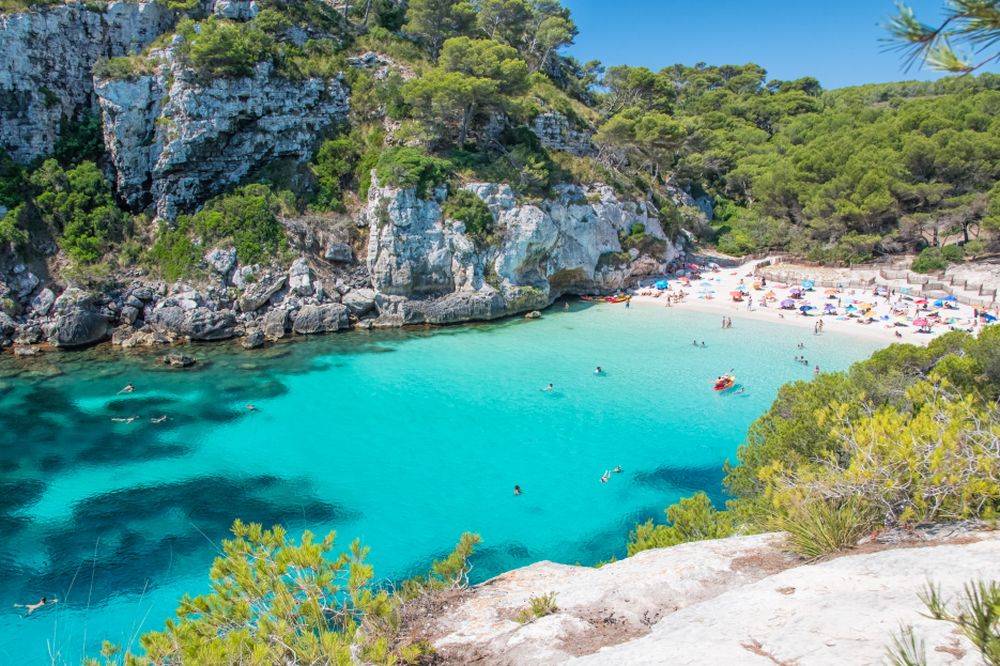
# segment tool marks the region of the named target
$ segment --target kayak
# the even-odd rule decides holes
[[[713,385],[713,390],[718,391],[722,391],[732,387],[735,383],[735,376],[731,375],[725,375]]]

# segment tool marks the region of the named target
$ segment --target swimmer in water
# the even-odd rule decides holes
[[[514,490],[514,495],[517,496],[522,494],[522,492],[519,485],[515,485]]]
[[[693,340],[692,345],[693,346],[697,347],[698,346],[698,342],[695,340]]]
[[[610,474],[611,474],[609,470],[606,470],[600,479],[602,483],[606,483],[608,482],[610,478]]]
[[[704,341],[702,341],[700,347],[702,348],[706,348],[706,345]]]
[[[160,417],[154,418],[150,418],[150,422],[158,424],[163,422],[169,418],[165,415],[161,415]]]
[[[257,411],[257,409],[254,404],[250,404],[246,405],[246,410],[253,412]]]
[[[552,383],[550,383],[541,391],[553,391],[554,389],[554,387]]]
[[[129,383],[121,389],[118,393],[118,394],[127,393],[132,393],[134,390],[134,385],[130,383]]]
[[[126,418],[120,417],[113,417],[111,420],[114,422],[118,422],[131,423],[139,417],[134,416]]]
[[[43,596],[38,603],[32,604],[16,604],[13,606],[18,607],[27,608],[27,615],[31,615],[36,610],[46,605],[58,603],[58,599],[55,598],[50,600]]]
[[[622,469],[620,465],[618,465],[611,471],[614,473],[622,473],[623,470]]]
[[[603,370],[600,365],[595,368],[594,374],[599,375],[603,374]]]

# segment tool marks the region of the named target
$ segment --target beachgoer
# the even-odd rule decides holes
[[[706,346],[705,342],[703,341],[702,341],[700,346],[702,347],[700,348],[705,348]]]
[[[630,299],[626,299],[624,305],[625,305],[625,309],[629,309],[630,307]]]
[[[118,422],[131,423],[139,417],[134,416],[126,418],[122,417],[113,417],[111,420],[114,422]]]
[[[247,410],[253,412],[257,411],[257,408],[252,404],[247,404],[246,407]]]
[[[726,318],[724,315],[722,318],[722,328],[725,329],[726,327]]]
[[[697,347],[698,345],[697,341],[695,340],[693,340],[692,345],[693,346]]]
[[[31,615],[36,610],[46,605],[58,603],[58,598],[49,599],[42,597],[39,602],[32,604],[14,604],[15,607],[27,608],[27,615]]]
[[[894,330],[895,337],[900,339],[903,337],[900,331],[896,330],[895,332]]]
[[[618,465],[611,471],[614,473],[622,473],[623,470],[622,469],[620,465]]]
[[[603,373],[603,371],[601,367],[599,366],[598,365],[595,369],[594,373],[598,375],[604,374]]]
[[[735,394],[741,394],[743,393],[745,389],[742,387],[735,392]]]
[[[163,422],[168,419],[167,415],[161,415],[160,417],[154,418],[150,418],[150,422],[158,424]]]
[[[514,490],[514,495],[517,496],[522,494],[522,492],[519,485],[515,485]]]
[[[130,383],[129,383],[121,389],[118,393],[118,394],[125,393],[132,393],[134,390],[134,385]]]
[[[554,387],[552,383],[550,383],[543,389],[541,390],[546,391],[553,391],[554,389]]]
[[[818,365],[817,364],[814,368],[814,376],[818,376],[820,373],[820,369]]]
[[[564,310],[568,310],[571,308],[567,300],[564,304]]]
[[[601,481],[602,483],[606,483],[609,481],[610,477],[610,471],[606,470],[603,475],[602,474]]]

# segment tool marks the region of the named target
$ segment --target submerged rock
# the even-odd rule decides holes
[[[257,328],[247,329],[245,335],[240,339],[241,346],[245,349],[256,349],[265,345],[265,336],[264,332]]]
[[[160,357],[160,361],[167,366],[178,368],[186,368],[195,365],[196,361],[194,358],[186,354],[174,352]]]

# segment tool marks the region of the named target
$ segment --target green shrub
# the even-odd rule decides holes
[[[445,218],[457,220],[465,224],[466,232],[478,245],[483,246],[491,243],[493,239],[493,232],[495,224],[493,216],[487,205],[475,194],[466,190],[458,190],[450,195],[443,206],[443,214]]]
[[[810,500],[802,503],[792,509],[785,511],[776,521],[776,526],[789,533],[789,546],[792,551],[809,559],[814,559],[829,553],[855,546],[858,540],[871,526],[870,521],[851,503],[838,506],[823,500]]]
[[[116,80],[128,80],[153,73],[157,62],[143,55],[126,55],[117,57],[99,60],[95,64],[93,68],[93,75],[98,78]]]
[[[418,149],[409,147],[392,147],[381,152],[376,163],[376,173],[381,184],[399,187],[414,187],[419,197],[425,198],[429,196],[432,188],[444,182],[450,173],[451,165],[445,160],[430,156]]]
[[[31,175],[31,183],[39,193],[34,198],[34,205],[40,217],[59,238],[59,244],[76,260],[83,263],[94,263],[100,259],[113,241],[120,240],[125,232],[128,218],[117,206],[113,198],[110,185],[102,173],[93,162],[86,161],[65,172],[54,159],[49,159]]]
[[[667,547],[691,541],[722,538],[732,535],[735,531],[732,515],[726,511],[717,511],[705,492],[699,492],[692,496],[684,498],[665,510],[669,525],[655,524],[650,520],[643,524],[639,524],[630,535],[627,550],[629,556],[643,550]]]
[[[200,236],[206,246],[228,239],[234,243],[240,261],[246,265],[273,259],[278,252],[284,249],[286,242],[283,229],[276,217],[276,211],[280,209],[281,201],[265,185],[248,185],[209,201],[202,209],[190,218],[190,222],[184,219],[180,220],[181,225],[189,225]]]
[[[256,64],[272,56],[273,39],[252,23],[239,23],[210,17],[196,24],[190,20],[181,21],[176,30],[184,38],[177,51],[195,71],[207,78],[228,77],[243,77],[252,75]]]
[[[343,190],[355,172],[360,158],[358,142],[351,136],[343,136],[324,141],[317,152],[310,167],[317,183],[317,190],[313,205],[320,210],[343,210]]]
[[[7,213],[0,218],[0,246],[7,244],[11,244],[17,247],[25,245],[28,240],[28,234],[24,227],[27,213],[24,203],[19,205],[7,211]]]
[[[198,264],[201,260],[200,248],[192,241],[190,234],[190,219],[183,216],[177,227],[173,229],[165,223],[161,223],[156,241],[148,253],[148,258],[158,270],[164,279],[172,282],[182,278],[187,278],[193,275]]]
[[[926,247],[911,264],[911,268],[914,272],[923,273],[942,271],[947,268],[948,263],[942,256],[940,248],[934,247]]]
[[[0,148],[0,205],[9,209],[15,207],[24,200],[24,191],[27,186],[25,169],[13,160],[6,151]]]
[[[104,155],[104,144],[100,117],[96,115],[88,115],[76,120],[71,121],[64,118],[61,124],[59,138],[55,144],[53,154],[60,164],[66,167],[85,161],[98,162]]]
[[[526,624],[546,616],[556,613],[559,609],[556,603],[556,592],[550,592],[545,594],[529,598],[529,605],[518,612],[515,617],[516,621],[521,624]]]

